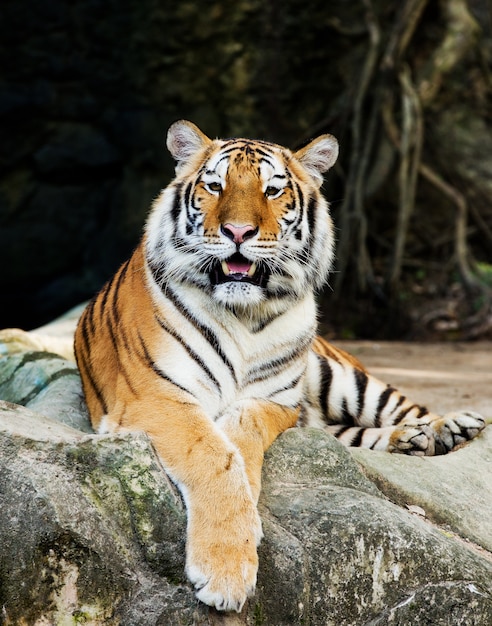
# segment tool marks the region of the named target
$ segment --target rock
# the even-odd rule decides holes
[[[75,357],[73,347],[75,329],[81,314],[87,305],[87,301],[74,307],[53,321],[30,332],[15,328],[0,329],[0,357],[10,355],[32,351],[51,352],[75,363]],[[0,373],[0,385],[3,379]]]
[[[256,594],[239,614],[222,614],[199,603],[184,574],[186,513],[180,495],[165,474],[146,435],[99,436],[92,433],[81,394],[80,381],[74,363],[42,351],[26,351],[34,341],[70,341],[79,308],[35,334],[21,332],[14,346],[5,342],[0,360],[0,396],[10,402],[0,401],[0,603],[5,624],[72,624],[149,626],[239,624],[274,626],[413,625],[419,624],[489,626],[492,622],[491,494],[490,473],[492,431],[488,430],[461,450],[436,458],[405,457],[366,450],[348,450],[325,432],[313,429],[292,429],[282,434],[266,453],[259,507],[265,535],[259,549],[260,564]]]
[[[93,624],[156,623],[160,621],[130,621],[123,616],[136,611],[155,611],[156,598],[166,594],[159,605],[161,623],[178,623],[177,607],[183,624],[192,624],[194,612],[203,613],[183,577],[183,544],[185,512],[159,465],[144,435],[119,438],[91,437],[21,407],[0,403],[0,448],[1,452],[0,501],[0,573],[3,616],[7,624],[89,623]]]
[[[401,506],[410,505],[421,507],[425,512],[427,518],[478,544],[492,553],[492,483],[490,479],[492,466],[492,428],[488,427],[472,444],[445,456],[420,458],[414,464],[411,458],[404,456],[392,456],[360,449],[353,449],[353,456],[359,462],[365,473],[388,497],[392,501]]]
[[[0,397],[5,401],[26,406],[37,412],[84,432],[93,432],[90,424],[81,386],[80,378],[76,365],[53,354],[42,352],[26,352],[14,355],[7,359],[0,359]]]
[[[0,599],[6,624],[70,623],[151,625],[186,624],[315,625],[384,624],[408,625],[416,623],[489,625],[492,621],[492,565],[488,556],[387,500],[370,479],[363,474],[350,452],[322,430],[292,429],[283,434],[266,454],[260,509],[266,535],[259,549],[260,559],[257,593],[239,616],[222,615],[198,603],[184,575],[185,512],[181,499],[162,469],[146,435],[92,436],[19,406],[2,402],[0,406]]]
[[[488,624],[492,617],[492,567],[488,556],[478,554],[463,543],[389,502],[359,470],[350,453],[321,430],[292,430],[283,434],[267,453],[262,504],[262,519],[270,520],[272,516],[279,531],[275,537],[275,548],[271,548],[272,536],[268,531],[260,553],[259,591],[256,598],[257,612],[266,616],[262,623],[329,625],[337,626],[353,624]],[[293,553],[292,543],[297,549],[297,564],[288,572],[275,575],[277,561],[283,562],[282,555]],[[282,599],[275,596],[272,581],[282,588]],[[270,559],[264,557],[268,545]],[[390,460],[398,457],[387,455]]]

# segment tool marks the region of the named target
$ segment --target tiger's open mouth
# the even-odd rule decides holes
[[[265,287],[268,277],[267,272],[255,263],[248,260],[239,253],[236,253],[224,261],[215,263],[210,275],[212,284],[215,285],[231,282],[240,282],[253,284],[261,287]]]

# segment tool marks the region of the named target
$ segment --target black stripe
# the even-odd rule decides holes
[[[358,428],[349,445],[353,447],[360,447],[365,429],[363,428]]]
[[[111,308],[106,315],[106,320],[110,334],[113,336],[112,326],[114,324],[118,325],[120,321],[120,316],[118,308],[118,297],[122,282],[125,277],[129,264],[129,259],[121,267],[119,271],[111,282],[110,287],[104,298],[104,307],[107,303],[109,290],[112,296],[111,303]],[[117,345],[113,342],[115,349]],[[100,315],[104,315],[102,311]]]
[[[281,313],[277,313],[279,314],[274,314],[269,318],[265,318],[254,327],[251,331],[254,335],[260,332],[265,329],[268,325],[277,319],[283,314]]]
[[[106,306],[108,297],[111,290],[111,287],[116,277],[116,274],[111,277],[111,278],[105,285],[102,292],[102,297],[100,300],[100,322],[103,323],[103,317],[105,313]]]
[[[258,154],[262,156],[271,166],[272,164],[270,160],[271,159],[275,158],[275,154],[272,152],[267,152],[264,150],[255,146],[254,151]],[[269,144],[265,144],[263,145],[267,145]]]
[[[118,335],[120,334],[119,327],[121,318],[118,305],[118,296],[121,285],[126,275],[129,265],[129,259],[121,267],[112,291],[111,308],[106,315],[106,324],[112,343],[119,370],[122,373],[129,388],[134,395],[138,396],[131,382],[131,380],[127,372],[122,363],[120,356],[120,345],[115,333],[115,328],[118,328]],[[125,337],[124,345],[128,350],[128,344]]]
[[[118,363],[120,363],[119,354],[119,349],[115,334],[113,328],[112,321],[109,315],[107,317],[107,329],[109,333],[112,343],[114,351],[115,354],[118,361]]]
[[[181,209],[181,194],[183,186],[183,182],[175,186],[175,195],[173,201],[171,212],[171,215],[173,222],[177,222]]]
[[[116,323],[119,323],[120,319],[120,315],[118,309],[118,297],[120,288],[128,270],[130,260],[128,260],[121,266],[119,274],[113,291],[112,308],[112,312],[114,316]]]
[[[396,425],[398,424],[405,418],[408,413],[414,409],[416,405],[412,405],[412,406],[402,410],[394,420],[392,425]]]
[[[232,141],[227,142],[221,149],[219,153],[223,156],[222,157],[217,163],[218,164],[219,163],[227,157],[233,152],[236,150],[241,150],[243,145],[235,140],[230,140]]]
[[[96,330],[94,319],[94,312],[97,296],[95,296],[89,303],[86,308],[85,310],[85,314],[88,318],[89,323],[91,332],[93,334],[95,334]]]
[[[149,268],[151,272],[153,278],[156,284],[164,291],[165,283],[164,278],[166,274],[167,270],[167,263],[163,263],[165,262],[162,256],[159,260],[159,264],[153,263],[149,263]]]
[[[110,293],[112,293],[113,285],[117,292],[122,279],[126,273],[130,260],[127,260],[105,285],[103,289],[103,296],[100,302],[100,316],[101,324],[103,321],[103,317],[105,313],[107,303]],[[113,308],[115,299],[113,296]]]
[[[428,414],[427,408],[416,404],[414,404],[402,410],[393,421],[393,425],[397,425],[405,418],[407,414],[413,410],[417,409],[418,413],[415,419],[420,419],[424,416]],[[393,412],[406,400],[405,396],[402,396],[399,401]]]
[[[296,377],[288,384],[284,386],[279,388],[273,392],[267,395],[270,399],[276,395],[285,391],[288,391],[296,387],[303,376],[303,374],[301,374]],[[295,406],[299,406],[297,402]]]
[[[290,299],[298,295],[292,290],[286,289],[281,287],[274,289],[267,289],[277,300]],[[276,269],[275,274],[285,277],[292,278],[292,276],[283,270],[279,268],[279,270]]]
[[[323,417],[327,420],[329,417],[328,399],[333,376],[333,372],[328,362],[328,360],[320,355],[317,355],[320,367],[320,388],[319,399]]]
[[[156,319],[161,328],[169,334],[176,340],[178,341],[188,354],[204,371],[209,378],[215,385],[220,391],[221,387],[220,383],[202,359],[189,345],[182,337],[163,320],[157,317]]]
[[[300,234],[299,224],[302,224],[305,208],[304,195],[298,183],[294,180],[289,178],[289,182],[288,187],[292,188],[293,194],[293,199],[296,212],[296,220],[293,220],[293,224],[297,220],[295,227]]]
[[[272,160],[272,155],[269,155],[260,150],[256,150],[256,152],[262,157],[258,159],[260,163],[267,163],[270,167],[274,168],[274,164]]]
[[[118,372],[122,374],[126,382],[128,387],[135,397],[138,397],[139,395],[133,385],[130,377],[120,357],[120,345],[115,335],[111,321],[108,314],[108,326],[109,332],[113,346],[118,366]],[[123,341],[125,349],[129,352],[129,346],[126,334],[119,329],[118,336],[123,337]]]
[[[316,222],[316,215],[317,201],[315,197],[310,197],[307,207],[308,235],[307,241],[298,255],[305,264],[312,267],[312,263],[311,252],[315,238]]]
[[[418,416],[417,414],[416,419],[420,419],[429,413],[426,407],[422,406],[420,406]]]
[[[389,384],[386,389],[380,394],[378,405],[376,409],[375,415],[374,422],[375,427],[381,427],[381,419],[382,413],[388,402],[391,396],[396,390],[392,387]]]
[[[315,197],[311,197],[308,204],[307,211],[307,215],[310,237],[311,239],[314,234],[316,209],[317,203]]]
[[[334,434],[334,436],[338,438],[342,436],[342,435],[353,427],[348,425],[342,425],[344,426],[339,426]]]
[[[381,437],[380,438],[380,434],[370,446],[369,449],[374,450],[376,446],[379,442]]]
[[[232,148],[229,150],[222,150],[221,152],[222,156],[221,157],[215,164],[215,169],[212,173],[216,173],[216,170],[219,164],[223,162],[225,160],[229,160],[229,155],[237,149],[238,148]]]
[[[142,337],[139,331],[137,331],[143,353],[145,363],[161,378],[166,381],[177,387],[183,391],[188,394],[193,395],[190,391],[179,384],[171,378],[164,372],[159,368],[152,358]]]
[[[189,203],[192,187],[193,186],[191,182],[187,184],[184,194],[184,202],[186,211],[188,211]]]
[[[354,426],[355,424],[354,418],[348,409],[347,399],[345,398],[344,397],[342,404],[342,413],[340,417],[341,420],[343,424],[348,424],[346,425]]]
[[[89,333],[87,328],[88,320],[84,314],[81,324],[82,337],[84,345],[82,347],[81,351],[77,350],[78,355],[77,362],[78,367],[82,372],[82,367],[85,371],[85,376],[82,377],[83,381],[88,380],[95,394],[97,399],[101,406],[104,414],[107,414],[108,410],[102,391],[96,383],[92,375],[90,360],[90,342]],[[86,356],[82,353],[85,352]]]
[[[111,309],[107,312],[106,319],[106,324],[112,343],[119,368],[122,372],[127,383],[133,394],[137,395],[123,366],[120,357],[120,346],[115,333],[115,327],[119,330],[121,316],[119,311],[118,302],[119,291],[129,266],[129,261],[126,261],[121,268],[113,288],[112,293]]]
[[[403,395],[400,395],[399,399],[392,412],[393,413],[401,406],[406,399],[407,398]]]
[[[301,344],[296,347],[295,349],[280,357],[275,358],[252,369],[248,372],[248,376],[246,380],[248,384],[274,376],[283,366],[300,356],[311,344],[313,337],[311,333],[305,337]]]
[[[292,184],[293,182],[292,188],[294,192],[294,195],[297,196],[298,203],[298,207],[301,212],[304,212],[304,195],[300,186],[293,178],[292,180]]]
[[[195,327],[209,343],[224,363],[228,368],[235,383],[238,383],[237,378],[232,364],[221,348],[218,338],[209,327],[202,324],[197,320],[180,300],[169,286],[166,290],[165,294],[173,304],[187,320],[195,326]]]
[[[354,367],[354,377],[357,390],[357,419],[359,419],[362,414],[364,407],[365,399],[365,395],[368,383],[368,377],[366,373]]]
[[[105,400],[100,389],[97,385],[93,377],[90,369],[87,365],[85,360],[82,362],[78,362],[77,364],[80,370],[84,369],[85,373],[83,377],[84,382],[88,381],[94,392],[98,401],[102,408],[102,411],[104,415],[108,414],[108,408]],[[84,389],[84,393],[87,398],[87,393]]]

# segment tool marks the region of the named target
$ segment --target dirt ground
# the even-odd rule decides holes
[[[354,341],[334,341],[333,343],[348,351],[358,358],[371,373],[381,380],[394,386],[402,391],[412,400],[426,406],[433,412],[440,413],[463,409],[475,410],[487,418],[492,418],[492,342],[462,343],[441,343],[437,344],[392,342]]]

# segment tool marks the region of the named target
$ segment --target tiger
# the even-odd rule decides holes
[[[334,261],[335,231],[328,204],[321,192],[323,177],[338,157],[338,141],[325,133],[295,152],[271,142],[243,138],[210,139],[192,122],[180,120],[169,127],[166,144],[177,165],[175,177],[153,202],[140,244],[84,311],[76,330],[74,348],[92,424],[98,433],[145,431],[165,469],[182,494],[187,513],[185,572],[200,601],[221,611],[239,611],[255,590],[262,527],[257,507],[265,451],[284,430],[298,426],[315,426],[329,431],[345,445],[417,455],[443,454],[477,435],[486,422],[472,411],[438,417],[369,374],[357,359],[318,336],[315,295],[327,280]]]

